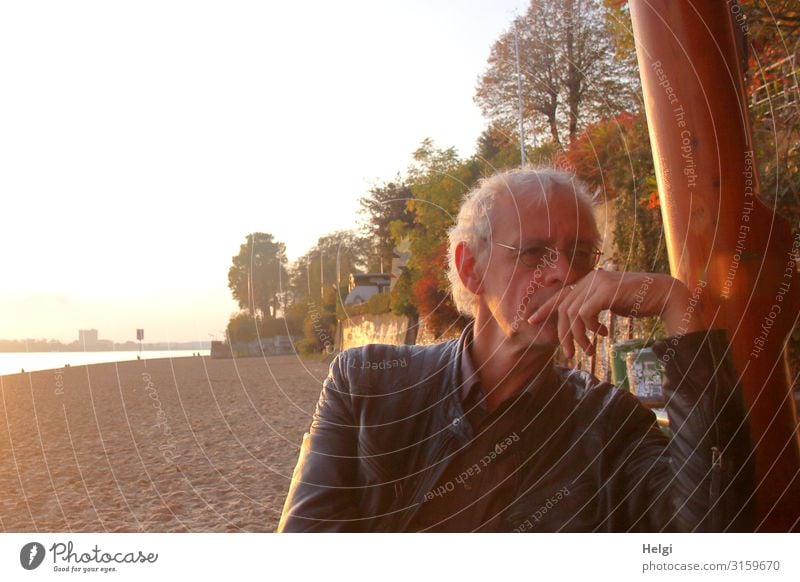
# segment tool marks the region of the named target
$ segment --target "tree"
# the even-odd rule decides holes
[[[624,113],[613,119],[599,122],[588,126],[559,158],[557,165],[570,167],[595,193],[595,198],[603,201],[613,209],[612,253],[618,269],[624,271],[670,273],[652,155],[644,112],[635,113]],[[664,331],[659,317],[637,319],[635,325],[645,337]]]
[[[324,284],[324,292],[335,286],[340,291],[348,288],[350,274],[366,269],[370,243],[369,239],[359,236],[354,230],[340,230],[320,237],[314,247],[295,261],[291,268],[291,288],[294,301],[309,297],[313,300],[321,298]]]
[[[780,1],[764,5],[763,1],[746,0],[735,14],[737,30],[747,30],[748,65],[745,80],[749,100],[756,154],[761,182],[761,195],[767,205],[774,208],[791,221],[794,232],[800,231],[800,90],[797,85],[800,73],[800,8],[796,2]]]
[[[256,232],[246,236],[246,242],[240,246],[239,254],[233,257],[228,276],[229,287],[240,308],[247,311],[251,317],[276,318],[279,302],[279,294],[286,290],[288,283],[288,274],[286,268],[285,244],[274,240],[272,234]]]
[[[413,196],[411,191],[398,175],[397,180],[375,185],[369,190],[369,196],[362,197],[359,201],[361,208],[359,212],[365,219],[362,227],[366,235],[374,244],[369,263],[369,271],[379,270],[382,266],[384,271],[389,270],[394,253],[394,249],[398,242],[392,235],[392,228],[396,229],[412,224],[414,217],[408,206],[408,202]]]
[[[759,169],[761,197],[767,206],[774,209],[789,220],[796,236],[800,231],[800,90],[798,84],[800,68],[800,8],[796,0],[779,0],[766,3],[762,0],[744,0],[740,2],[742,11],[733,12],[736,30],[746,31],[745,43],[748,60],[745,82],[750,105],[756,161]],[[791,376],[796,378],[800,371],[800,325],[794,329],[787,346]]]
[[[488,60],[488,68],[480,80],[475,99],[485,115],[492,120],[496,127],[501,128],[508,133],[514,132],[518,124],[519,106],[519,90],[516,65],[516,49],[518,45],[520,56],[523,118],[537,126],[537,116],[543,116],[554,143],[560,143],[557,121],[558,100],[561,88],[555,47],[557,43],[556,29],[553,23],[554,7],[552,1],[539,5],[532,5],[526,16],[516,19],[511,29],[502,35],[492,48]],[[534,29],[528,23],[529,17],[540,18],[541,25]]]
[[[510,133],[518,123],[519,96],[516,52],[518,47],[520,58],[520,80],[522,87],[523,117],[535,131],[544,125],[549,131],[551,140],[560,147],[566,137],[571,143],[585,124],[616,114],[632,106],[637,85],[635,71],[629,58],[616,58],[615,38],[608,12],[599,0],[544,0],[532,2],[526,14],[516,19],[511,28],[498,39],[492,48],[487,69],[479,82],[475,99],[486,116]]]
[[[404,287],[412,290],[412,303],[429,328],[437,338],[450,327],[463,324],[449,293],[449,282],[447,278],[447,232],[453,225],[464,195],[471,189],[480,176],[480,164],[476,159],[460,160],[453,148],[442,149],[436,147],[430,139],[425,139],[413,155],[414,161],[408,172],[408,184],[414,197],[409,202],[409,210],[414,214],[414,223],[394,235],[408,237],[411,254],[408,264],[411,279],[404,282]],[[406,299],[395,293],[393,308],[399,310],[407,310]]]
[[[511,169],[519,166],[521,159],[518,136],[506,132],[498,125],[493,123],[482,132],[477,141],[475,160],[479,164],[481,175],[491,175],[500,171]],[[526,143],[526,160],[535,166],[542,165],[551,165],[558,152],[551,142],[541,142],[535,148]]]
[[[576,139],[568,151],[562,155],[559,164],[569,166],[595,193],[596,198],[614,205],[615,224],[613,233],[615,258],[620,270],[669,273],[669,269],[654,168],[645,115],[641,112],[635,114],[625,113],[613,119],[592,124]]]

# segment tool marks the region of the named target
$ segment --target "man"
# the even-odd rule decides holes
[[[703,329],[697,300],[684,284],[666,275],[596,271],[599,235],[585,187],[566,174],[552,170],[516,170],[487,178],[466,199],[450,234],[449,275],[457,308],[474,318],[459,339],[426,347],[371,345],[344,351],[332,362],[294,473],[277,531],[743,531],[750,530],[753,454],[742,402],[723,329]],[[588,353],[594,348],[588,334],[608,334],[597,315],[605,309],[625,317],[660,316],[670,337],[653,345],[665,366],[666,406],[674,436],[670,440],[658,429],[654,415],[631,395],[582,372],[553,365],[558,345],[570,357],[575,342]]]

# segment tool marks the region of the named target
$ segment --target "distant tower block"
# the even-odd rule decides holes
[[[95,329],[90,329],[86,330],[78,330],[78,340],[79,344],[83,349],[92,348],[97,346],[99,340],[98,335],[98,331]]]

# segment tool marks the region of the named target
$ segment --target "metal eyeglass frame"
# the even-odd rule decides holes
[[[517,247],[494,241],[494,244],[507,249],[517,252],[518,261],[529,268],[536,268],[538,265],[529,265],[524,261],[522,259],[522,252],[529,249]],[[594,270],[598,265],[603,252],[596,247],[593,247],[593,251],[594,259],[592,267],[588,270]],[[551,251],[562,252],[563,250],[548,246],[541,247]]]

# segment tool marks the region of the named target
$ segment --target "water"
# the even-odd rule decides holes
[[[143,359],[190,357],[195,353],[199,353],[204,356],[209,356],[211,350],[146,350],[141,352],[135,351],[62,352],[16,352],[0,353],[0,375],[20,373],[22,368],[26,372],[62,368],[67,364],[73,367],[83,365],[113,362],[136,360],[138,355]]]

